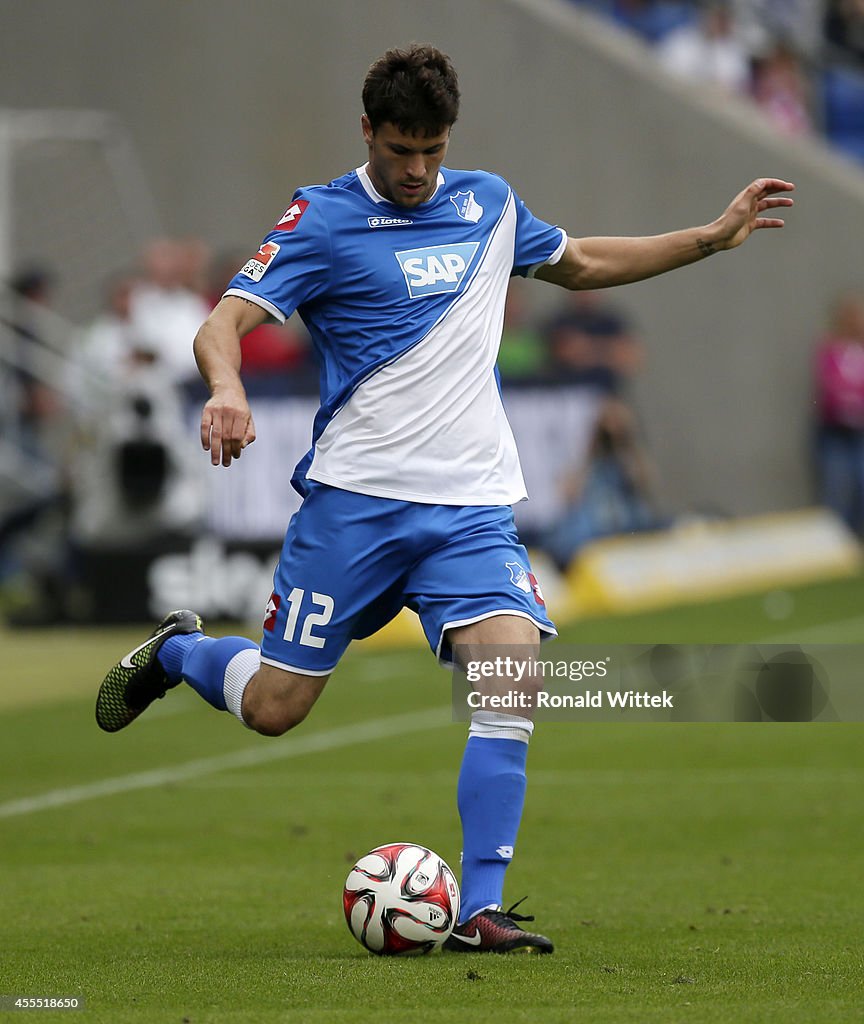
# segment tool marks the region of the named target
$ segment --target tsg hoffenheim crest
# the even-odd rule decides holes
[[[510,582],[519,589],[526,593],[531,593],[532,587],[528,572],[523,566],[516,562],[507,562],[504,567],[509,570],[510,576]]]
[[[450,196],[450,200],[454,205],[459,216],[469,222],[477,223],[482,216],[484,209],[481,205],[476,202],[474,190],[466,192],[458,192],[454,195]]]

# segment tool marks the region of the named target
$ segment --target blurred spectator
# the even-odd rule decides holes
[[[212,253],[209,245],[200,238],[188,238],[175,241],[179,251],[178,270],[178,275],[177,285],[189,292],[207,298],[209,293],[212,259]]]
[[[542,337],[531,320],[525,293],[525,281],[515,277],[510,280],[505,307],[503,328],[498,360],[498,366],[503,380],[534,378],[543,370],[546,354]]]
[[[775,126],[786,135],[797,136],[810,134],[815,128],[812,112],[812,103],[809,79],[803,64],[797,54],[784,43],[778,42],[761,57],[755,60],[752,89],[753,98]]]
[[[129,353],[123,374],[117,376],[99,404],[92,407],[88,423],[82,424],[82,439],[76,450],[73,475],[72,534],[75,545],[84,550],[120,546],[132,549],[164,536],[191,535],[201,526],[203,513],[202,463],[197,457],[198,451],[185,421],[181,392],[165,364],[143,348],[135,348]]]
[[[797,53],[809,61],[816,60],[820,56],[823,34],[822,28],[824,0],[732,0],[736,29],[748,53],[755,57],[764,56],[778,41],[784,41]]]
[[[659,59],[669,71],[686,78],[717,84],[739,94],[750,93],[781,131],[792,136],[820,131],[836,149],[857,160],[864,158],[864,0],[681,0],[575,0],[655,45]]]
[[[197,243],[162,240],[151,244],[144,255],[149,277],[144,281],[133,272],[120,272],[106,282],[104,310],[82,334],[77,387],[80,438],[74,455],[72,529],[74,543],[85,550],[117,545],[138,546],[168,534],[189,533],[202,521],[202,489],[196,449],[185,420],[182,362],[165,344],[172,341],[192,358],[192,338],[208,312],[207,302],[194,290],[209,269],[209,249]],[[152,319],[161,307],[170,321],[160,333]]]
[[[864,61],[864,0],[829,0],[825,16],[824,29],[826,40],[849,56]]]
[[[131,301],[137,278],[131,271],[121,271],[109,278],[104,287],[104,309],[89,326],[82,331],[79,346],[79,366],[85,379],[75,387],[84,399],[92,379],[103,379],[107,384],[124,378],[130,366],[136,351],[140,349],[131,312]]]
[[[160,376],[162,387],[172,392],[172,401],[181,401],[184,393],[183,383],[160,347],[160,341],[153,332],[143,328],[134,315],[133,303],[141,282],[140,278],[134,271],[119,271],[108,279],[104,288],[104,308],[88,327],[81,330],[76,363],[70,387],[79,411],[80,426],[92,426],[93,412],[113,400],[115,391],[125,391],[130,381],[141,373],[142,367]]]
[[[54,273],[44,265],[33,265],[18,272],[10,282],[14,301],[10,326],[14,338],[15,352],[16,413],[19,443],[34,454],[50,448],[50,438],[46,436],[62,410],[62,400],[56,389],[46,383],[41,354],[46,345],[47,325],[43,323],[43,311],[50,309],[55,283]]]
[[[816,435],[816,466],[820,501],[836,512],[855,532],[864,533],[864,299],[856,294],[846,294],[837,303],[828,332],[821,338],[817,348],[814,371],[817,412]]]
[[[563,571],[587,543],[607,536],[663,528],[666,524],[656,512],[652,491],[654,472],[639,438],[635,418],[627,404],[617,398],[608,398],[600,409],[586,463],[565,481],[566,508],[558,522],[552,526],[540,543]]]
[[[566,294],[562,308],[542,327],[548,354],[548,371],[553,381],[591,386],[605,392],[617,392],[642,365],[643,349],[641,341],[633,332],[625,316],[608,303],[600,291],[575,291]]]
[[[6,443],[3,486],[0,496],[0,585],[14,589],[22,585],[39,591],[38,603],[44,619],[56,617],[52,609],[60,603],[62,592],[56,585],[58,564],[63,561],[65,524],[68,511],[68,455],[72,437],[64,392],[66,355],[61,349],[68,339],[58,331],[59,320],[51,308],[56,276],[46,265],[33,265],[18,272],[10,283],[12,306],[6,324],[11,342],[11,414],[7,414],[2,439]]]
[[[832,145],[842,153],[854,159],[864,161],[864,69],[837,65],[824,70],[821,83],[823,107],[824,130]]]
[[[207,249],[201,245],[164,238],[152,242],[145,248],[142,258],[143,277],[134,284],[130,299],[130,311],[135,333],[142,347],[155,354],[178,385],[199,380],[191,345],[199,328],[211,310],[204,296],[196,289],[207,272],[200,264]]]
[[[609,11],[613,19],[622,26],[636,33],[651,44],[656,44],[672,32],[692,23],[694,19],[693,0],[612,0]]]
[[[658,57],[667,70],[680,77],[721,87],[732,92],[745,93],[750,85],[750,68],[748,55],[736,32],[732,11],[727,0],[706,0],[695,23],[681,28],[668,35],[658,47]]]

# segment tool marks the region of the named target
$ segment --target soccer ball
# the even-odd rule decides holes
[[[438,855],[424,847],[408,843],[391,843],[372,850],[359,860],[348,875],[343,892],[343,907],[348,926],[353,935],[365,948],[378,955],[426,954],[441,946],[451,933],[458,918],[460,903],[459,889],[451,869]]]

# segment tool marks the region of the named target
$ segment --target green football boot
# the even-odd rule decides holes
[[[170,636],[204,632],[201,617],[189,610],[179,610],[170,613],[162,620],[148,639],[126,655],[108,672],[99,689],[96,705],[96,722],[105,732],[116,732],[126,727],[155,700],[164,696],[167,690],[178,684],[171,683],[156,656],[160,648]]]

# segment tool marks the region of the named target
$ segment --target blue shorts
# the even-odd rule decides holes
[[[510,506],[453,506],[424,504],[365,495],[310,482],[310,491],[289,524],[264,622],[262,662],[309,675],[327,674],[333,670],[352,639],[361,639],[375,633],[407,606],[419,615],[427,640],[440,660],[447,665],[451,656],[444,631],[506,612],[531,619],[544,634],[557,634],[547,615],[540,588],[530,570],[526,550],[518,541]]]

